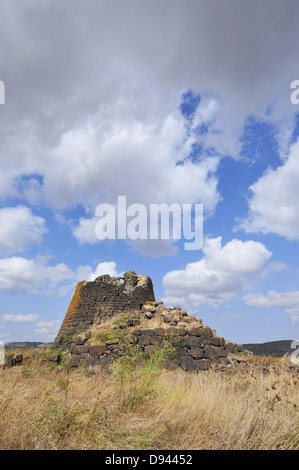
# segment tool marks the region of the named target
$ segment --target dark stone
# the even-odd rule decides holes
[[[165,329],[163,328],[155,328],[154,330],[154,334],[158,336],[164,336],[165,334]]]
[[[206,359],[195,360],[196,367],[201,370],[208,370],[210,368],[211,364],[210,360]]]
[[[185,346],[189,348],[193,348],[202,347],[202,343],[201,339],[202,339],[201,337],[191,336],[185,336],[184,338],[183,336],[183,340],[184,346]]]
[[[127,321],[127,325],[128,327],[132,327],[136,326],[140,324],[140,320],[138,319],[130,319],[128,320]]]
[[[139,336],[142,334],[142,330],[141,329],[137,329],[133,331],[132,334],[132,335]]]
[[[13,367],[21,364],[23,360],[23,356],[22,354],[18,354],[12,357],[8,358],[6,365],[9,367]]]
[[[89,347],[91,346],[85,345],[73,345],[75,346],[71,348],[71,353],[73,354],[80,355],[84,353],[88,353]]]
[[[138,330],[142,332],[140,333],[143,335],[149,335],[151,336],[155,334],[155,330],[150,328],[147,329],[146,327],[145,329],[142,329]]]
[[[89,347],[89,354],[97,356],[101,356],[105,352],[106,348],[106,346],[104,345],[94,345]]]
[[[119,341],[117,340],[110,340],[105,343],[106,347],[112,346],[114,345],[118,345],[119,343]]]
[[[190,370],[195,370],[196,368],[196,364],[193,359],[189,356],[184,356],[179,358],[179,364],[182,368],[182,369],[187,371]]]
[[[91,355],[87,353],[84,353],[80,355],[80,365],[82,365],[84,367],[90,367],[94,366],[99,365],[100,361],[98,357],[92,356]]]
[[[178,329],[175,327],[170,327],[166,329],[165,330],[165,335],[168,336],[173,336],[178,335]]]
[[[177,327],[177,329],[178,335],[183,336],[187,335],[188,332],[187,328],[181,327]]]
[[[222,347],[217,347],[209,345],[206,345],[204,348],[204,356],[205,358],[210,360],[217,359],[221,357],[227,357],[227,355],[228,353],[226,349]]]
[[[188,351],[187,348],[182,347],[178,346],[180,347],[176,347],[175,352],[176,350],[176,356],[180,357],[182,356],[186,356],[188,355]]]
[[[110,356],[102,356],[99,358],[100,364],[100,365],[105,367],[106,366],[107,366],[113,362],[113,358]]]
[[[151,355],[155,353],[155,346],[153,345],[147,345],[146,347],[145,345],[144,351]]]
[[[88,338],[83,336],[77,336],[73,338],[73,343],[77,345],[84,345],[87,340],[88,340]]]
[[[188,334],[191,336],[199,336],[203,335],[203,327],[190,327],[188,330]]]
[[[151,339],[151,344],[153,345],[157,345],[162,344],[163,340],[163,336],[152,336]]]
[[[70,359],[68,360],[67,365],[70,368],[77,368],[79,366],[80,362],[80,356],[78,355],[72,355]]]
[[[201,328],[202,332],[201,334],[207,336],[213,337],[213,333],[212,329],[207,326],[205,326]]]
[[[141,346],[145,346],[150,345],[151,341],[151,337],[148,335],[143,335],[138,338],[138,344]]]
[[[176,337],[172,337],[170,343],[171,341],[171,345],[173,345],[175,347],[182,346],[183,348],[184,344],[184,337],[178,336],[174,336]]]
[[[20,365],[22,363],[23,359],[23,355],[21,354],[17,354],[15,357],[15,359],[16,365]]]
[[[203,358],[203,349],[199,348],[191,348],[189,351],[189,355],[195,359],[199,359]]]
[[[174,370],[178,368],[179,366],[179,365],[178,361],[172,360],[166,360],[164,364],[164,367],[168,370]]]
[[[60,354],[56,354],[48,358],[49,361],[54,363],[58,365],[60,362],[61,358]]]

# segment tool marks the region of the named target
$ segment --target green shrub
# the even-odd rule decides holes
[[[153,385],[157,375],[167,360],[175,357],[175,349],[168,340],[164,340],[163,346],[158,345],[154,347],[152,351],[143,351],[138,344],[125,343],[123,354],[115,360],[116,379],[119,390],[119,395],[120,401],[123,407],[132,409],[136,406],[147,396],[153,392]]]

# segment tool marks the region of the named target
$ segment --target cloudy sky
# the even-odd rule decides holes
[[[298,41],[299,7],[297,0],[187,0],[125,0],[0,0],[0,80],[5,84],[5,104],[0,104],[0,339],[6,341],[52,341],[64,317],[76,283],[84,279],[91,280],[102,274],[118,275],[131,269],[152,277],[157,298],[170,305],[177,305],[200,317],[220,335],[240,343],[299,338],[299,104],[291,103],[291,83],[299,78],[299,54]],[[200,250],[185,250],[183,240],[97,240],[95,208],[101,203],[116,205],[119,196],[126,196],[128,204],[204,204],[203,246]]]

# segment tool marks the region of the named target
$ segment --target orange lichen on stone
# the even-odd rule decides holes
[[[78,283],[74,292],[73,296],[66,314],[63,322],[61,326],[61,330],[67,329],[68,325],[72,322],[75,312],[76,313],[78,305],[80,304],[81,300],[81,293],[82,287],[86,285],[87,284],[86,280]]]

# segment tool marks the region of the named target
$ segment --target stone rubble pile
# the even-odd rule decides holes
[[[162,348],[166,343],[171,345],[174,353],[171,359],[165,360],[165,367],[170,368],[180,367],[185,370],[207,370],[216,362],[227,358],[228,352],[224,338],[218,337],[212,329],[202,324],[202,320],[188,314],[178,306],[172,307],[165,307],[162,301],[157,302],[148,302],[141,307],[140,319],[132,318],[111,326],[110,329],[128,329],[126,339],[139,346],[141,351],[150,355],[158,348]],[[75,336],[70,350],[71,356],[68,363],[69,367],[107,365],[124,352],[124,339],[112,339],[102,344],[89,344],[90,334]],[[155,321],[156,327],[145,327],[146,323]]]

